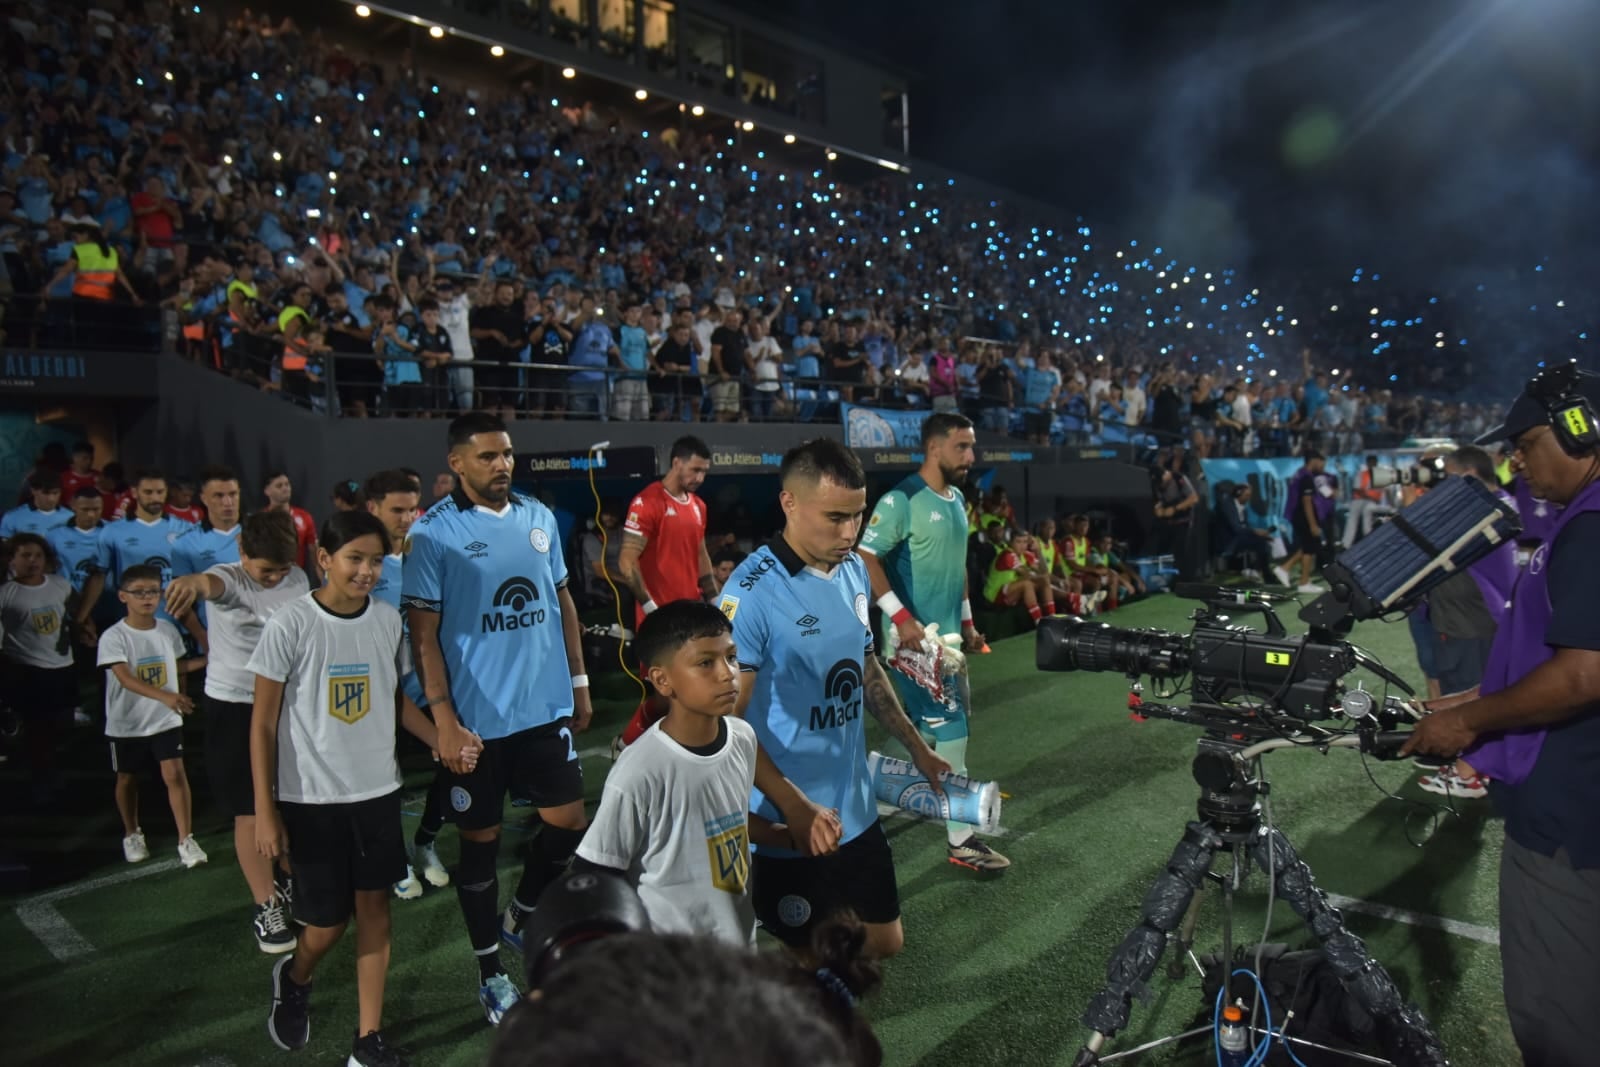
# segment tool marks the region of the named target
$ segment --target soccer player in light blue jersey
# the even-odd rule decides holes
[[[858,458],[840,442],[822,437],[790,450],[782,461],[780,502],[787,522],[782,533],[735,568],[718,604],[732,623],[742,671],[739,711],[755,729],[760,745],[782,773],[812,801],[837,811],[843,827],[838,852],[816,857],[758,845],[752,871],[756,911],[764,927],[794,949],[805,951],[815,925],[838,911],[850,909],[866,924],[869,954],[882,958],[897,954],[904,942],[891,850],[878,819],[869,776],[863,712],[870,714],[907,749],[918,768],[936,788],[951,765],[928,745],[905,714],[880,661],[873,654],[874,642],[868,621],[871,586],[865,568],[854,550],[866,504],[865,477]],[[752,794],[751,810],[775,823],[785,821],[773,801],[758,790]]]
[[[967,529],[964,502],[960,489],[975,459],[975,435],[972,422],[961,414],[935,413],[922,426],[923,463],[919,471],[880,498],[859,548],[883,617],[883,641],[887,652],[892,629],[901,646],[920,647],[925,639],[925,625],[936,624],[940,633],[960,633],[966,650],[973,653],[984,647],[984,639],[974,626],[967,588]],[[949,761],[957,774],[965,774],[970,690],[962,685],[951,708],[897,669],[888,673],[908,713],[924,739]],[[947,822],[949,862],[982,872],[1008,868],[1009,861],[976,836],[974,826]]]
[[[153,468],[136,471],[133,480],[133,503],[126,518],[109,524],[102,534],[112,554],[112,581],[119,585],[122,573],[130,566],[142,564],[156,567],[161,572],[163,591],[175,575],[174,564],[175,545],[180,537],[192,528],[191,524],[165,513],[167,482],[165,475]],[[164,604],[157,617],[187,630],[197,643],[203,637],[195,617],[191,613],[186,620],[174,618]]]
[[[56,554],[59,570],[71,583],[79,598],[79,615],[77,625],[87,636],[96,633],[99,626],[92,616],[104,589],[106,572],[111,569],[111,554],[103,534],[108,525],[102,519],[103,505],[101,494],[91,486],[79,490],[71,502],[71,522],[49,528],[45,537]]]
[[[543,889],[568,864],[586,828],[582,774],[573,735],[587,728],[592,712],[582,653],[580,620],[567,586],[568,575],[553,513],[540,502],[511,490],[514,450],[504,422],[493,414],[473,411],[450,423],[448,462],[461,484],[413,525],[405,547],[402,593],[417,671],[438,731],[440,757],[451,774],[449,797],[462,842],[455,884],[480,974],[479,1000],[493,1025],[520,996],[498,958],[501,938],[520,949],[522,923]],[[501,918],[496,863],[505,796],[510,788],[532,801],[544,826],[529,844],[521,881]],[[483,754],[472,769],[459,756],[475,734],[483,740]]]
[[[206,466],[199,474],[199,498],[205,510],[205,518],[180,536],[173,546],[172,568],[174,576],[201,574],[218,564],[241,562],[238,541],[241,513],[241,490],[237,475],[226,466]],[[209,652],[209,636],[206,630],[206,608],[203,600],[195,605],[193,623],[196,639],[202,650]]]

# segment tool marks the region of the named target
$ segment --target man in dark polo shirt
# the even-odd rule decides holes
[[[1498,630],[1478,690],[1433,702],[1403,751],[1461,757],[1492,780],[1490,794],[1505,820],[1506,834],[1500,874],[1500,940],[1507,1012],[1526,1067],[1577,1067],[1600,1058],[1600,688],[1600,565],[1600,431],[1594,409],[1600,407],[1600,378],[1562,366],[1536,376],[1512,405],[1503,424],[1478,438],[1479,445],[1506,439],[1533,493],[1563,508],[1518,581],[1505,622]]]

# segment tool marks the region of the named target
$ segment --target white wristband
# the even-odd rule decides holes
[[[571,687],[575,690],[589,687],[589,677],[585,674],[572,676],[571,681]]]
[[[653,599],[646,599],[641,606],[642,611],[646,616],[657,610],[657,606]]]
[[[892,618],[905,609],[902,602],[892,590],[877,598],[876,603],[884,613]]]
[[[961,622],[965,625],[973,623],[973,615],[970,600],[964,598],[961,610]]]

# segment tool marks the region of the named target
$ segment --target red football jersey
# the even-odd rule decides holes
[[[318,536],[315,521],[309,512],[297,506],[291,505],[289,510],[294,525],[299,546],[299,566],[307,567],[315,557],[315,548]]]
[[[205,517],[205,509],[196,503],[184,508],[177,508],[169,503],[165,508],[165,513],[195,525],[199,524]]]
[[[680,498],[673,497],[658,480],[647,487],[630,502],[624,526],[625,531],[646,537],[647,544],[640,558],[640,568],[646,588],[658,606],[679,599],[702,599],[699,585],[700,561],[706,530],[706,512],[704,503],[693,493]]]
[[[79,490],[83,488],[94,488],[97,484],[99,472],[92,470],[85,474],[79,474],[70,468],[61,474],[62,490],[61,504],[69,506]]]

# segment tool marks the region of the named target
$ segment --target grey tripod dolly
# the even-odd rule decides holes
[[[1313,746],[1287,739],[1249,740],[1212,730],[1200,739],[1192,773],[1201,789],[1197,820],[1189,822],[1179,843],[1144,897],[1139,924],[1127,934],[1108,960],[1105,986],[1091,998],[1081,1020],[1093,1032],[1074,1061],[1074,1067],[1093,1067],[1126,1054],[1101,1057],[1101,1049],[1128,1023],[1130,1003],[1150,979],[1170,941],[1176,940],[1177,957],[1169,967],[1170,977],[1181,977],[1184,955],[1190,955],[1201,897],[1198,892],[1207,879],[1221,880],[1224,893],[1223,989],[1228,991],[1232,969],[1231,916],[1233,886],[1249,858],[1272,879],[1277,897],[1287,902],[1318,939],[1325,959],[1351,997],[1374,1019],[1384,1052],[1396,1067],[1448,1067],[1449,1060],[1428,1019],[1418,1007],[1405,1001],[1387,970],[1371,956],[1362,940],[1350,932],[1285,834],[1262,823],[1260,797],[1268,790],[1258,764],[1263,753],[1276,749]],[[1392,755],[1408,734],[1367,732],[1329,738],[1315,747],[1358,747],[1369,752]],[[1141,714],[1187,722],[1203,721],[1194,708],[1146,703],[1138,709]],[[1212,874],[1211,867],[1220,852],[1232,856],[1233,876]],[[1162,1044],[1189,1036],[1185,1034],[1153,1043]]]

